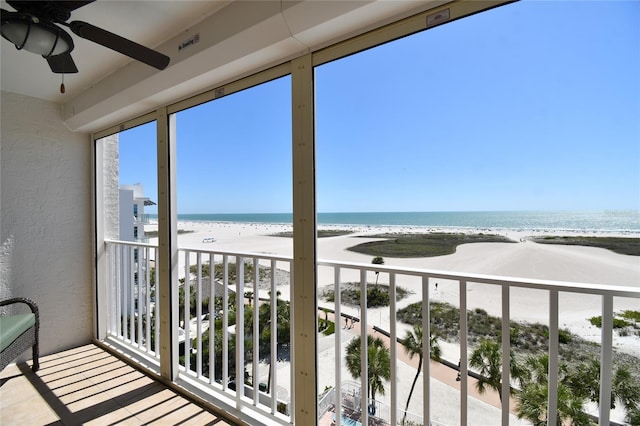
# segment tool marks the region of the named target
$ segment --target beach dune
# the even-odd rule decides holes
[[[443,271],[453,274],[477,274],[528,279],[536,279],[638,288],[640,284],[640,256],[620,255],[605,249],[589,247],[539,244],[526,239],[531,236],[554,234],[554,231],[483,230],[484,233],[499,233],[512,239],[515,243],[475,243],[460,245],[454,254],[427,258],[385,258],[385,266],[392,266]],[[179,235],[179,247],[283,256],[293,256],[293,238],[274,235],[291,230],[291,225],[189,221],[179,223],[179,229],[190,232]],[[386,233],[397,233],[439,231],[432,228],[378,226],[325,226],[320,229],[348,229],[352,234],[317,239],[318,259],[370,264],[373,257],[349,251],[350,247],[372,240],[371,236]],[[600,330],[590,324],[588,318],[601,314],[601,300],[598,296],[560,293],[560,326],[591,340],[600,341]],[[548,319],[548,292],[539,290],[512,289],[510,299],[511,319],[545,323]],[[485,309],[490,315],[501,316],[501,292],[499,286],[470,283],[468,287],[468,307]],[[458,282],[440,281],[437,291],[432,291],[431,297],[437,300],[459,305]],[[422,299],[420,281],[402,276],[398,283],[414,293],[399,302],[398,309]],[[614,298],[614,310],[638,309],[637,300],[625,298]],[[319,268],[318,287],[333,284],[333,272],[327,268]],[[629,335],[629,344],[614,342],[640,356],[640,338]],[[359,275],[353,271],[344,271],[343,280],[359,280]],[[384,318],[376,312],[371,318],[378,318],[381,327],[385,326]],[[184,274],[184,259],[180,258],[180,274]],[[447,229],[447,232],[473,232],[468,229],[455,230]],[[357,315],[357,310],[346,307],[346,312]],[[380,274],[380,283],[384,282],[386,274]],[[283,295],[289,294],[288,288],[282,290]]]

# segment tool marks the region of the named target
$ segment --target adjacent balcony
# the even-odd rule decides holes
[[[625,416],[620,402],[612,398],[620,356],[615,346],[614,307],[637,306],[640,290],[634,288],[506,278],[333,261],[318,261],[318,337],[317,341],[318,425],[429,425],[478,424],[479,417],[493,424],[532,424],[517,413],[523,391],[522,370],[528,371],[529,379],[545,384],[539,418],[550,419],[549,425],[568,414],[562,398],[568,387],[568,341],[578,338],[564,329],[562,301],[580,297],[597,306],[602,324],[598,342],[580,342],[591,350],[582,357],[597,361],[595,391],[599,404],[585,400],[580,412],[592,423],[614,424]],[[293,260],[288,257],[194,249],[180,249],[178,293],[178,328],[172,332],[179,357],[175,360],[176,384],[196,397],[239,417],[248,416],[261,424],[293,424],[295,408],[295,374],[291,355],[295,348],[295,326],[289,316],[295,308],[291,295]],[[160,372],[159,340],[160,324],[156,293],[155,245],[111,241],[106,243],[108,258],[108,338],[104,341],[140,361],[149,371]],[[545,320],[533,325],[541,329],[544,342],[527,334],[527,325],[513,320],[511,298],[546,300]],[[481,369],[475,350],[486,340],[497,353],[497,373]],[[421,330],[420,342],[431,342],[409,356],[407,332]],[[370,367],[379,361],[377,351],[387,352],[388,373],[380,375]],[[372,288],[388,295],[388,306],[372,308]],[[533,361],[544,362],[542,376],[535,377]],[[477,335],[480,321],[488,323],[485,337]],[[457,329],[445,332],[442,327],[447,317]],[[535,345],[536,358],[521,348]],[[483,382],[486,392],[478,392],[478,382]],[[523,367],[518,374],[514,364]],[[447,293],[448,303],[441,299]]]
[[[137,224],[149,224],[150,222],[150,215],[148,214],[134,214],[134,223]]]

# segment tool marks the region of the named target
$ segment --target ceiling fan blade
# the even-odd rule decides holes
[[[67,1],[55,0],[38,1],[28,0],[7,0],[7,3],[20,12],[32,14],[41,18],[45,17],[58,22],[63,22],[69,19],[71,12],[95,1],[96,0],[71,0]]]
[[[121,53],[146,64],[161,70],[165,69],[169,65],[170,58],[163,54],[103,29],[81,21],[73,21],[68,25],[74,33],[79,36]]]
[[[49,65],[53,73],[68,74],[75,73],[79,72],[70,54],[66,53],[54,56],[50,56],[46,58]]]

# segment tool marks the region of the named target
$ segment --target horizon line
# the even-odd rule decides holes
[[[387,214],[412,213],[555,213],[559,212],[566,213],[640,213],[640,208],[636,209],[632,208],[623,208],[619,209],[569,209],[565,210],[561,209],[535,209],[513,210],[509,209],[501,210],[420,210],[394,211],[331,211],[315,212],[318,214]],[[178,212],[178,215],[266,215],[270,214],[285,215],[292,215],[293,212],[198,212]],[[149,213],[153,215],[158,213]]]

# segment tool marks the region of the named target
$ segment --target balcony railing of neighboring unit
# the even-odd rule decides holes
[[[211,395],[230,401],[238,412],[254,411],[278,424],[292,424],[294,411],[292,394],[294,373],[288,356],[291,349],[289,311],[294,308],[289,292],[293,259],[286,257],[181,248],[180,308],[179,346],[181,355],[179,365],[180,376]],[[601,366],[599,424],[610,424],[610,402],[612,385],[613,335],[613,299],[636,303],[640,298],[640,288],[518,279],[344,262],[317,261],[319,286],[330,286],[335,296],[331,309],[335,319],[335,337],[331,391],[322,393],[321,415],[326,415],[331,405],[335,421],[339,426],[344,411],[342,384],[353,379],[342,371],[345,364],[343,349],[346,330],[340,327],[343,318],[350,318],[358,324],[356,331],[364,342],[373,329],[385,329],[391,343],[399,340],[402,327],[398,322],[397,309],[398,282],[411,287],[421,301],[430,301],[437,291],[444,292],[445,284],[459,310],[459,352],[461,389],[468,389],[470,356],[467,308],[477,293],[496,306],[501,318],[502,394],[509,395],[511,379],[509,375],[511,326],[510,297],[523,292],[542,294],[548,305],[546,319],[548,330],[548,411],[551,425],[557,414],[560,324],[559,297],[587,295],[597,298],[602,321],[600,360]],[[110,333],[122,343],[157,357],[158,321],[153,300],[155,287],[150,265],[156,254],[155,246],[110,241],[107,245],[110,258]],[[386,401],[373,404],[390,408],[372,412],[368,398],[359,398],[358,402],[359,422],[394,425],[402,423],[405,400],[400,400],[398,379],[400,350],[398,344],[389,344],[391,380],[386,385]],[[424,349],[421,380],[422,412],[410,415],[412,423],[447,424],[443,419],[435,418],[430,405],[433,394],[428,348]],[[367,309],[367,288],[378,278],[384,281],[389,297],[389,308]],[[458,409],[455,404],[448,409],[459,410],[459,424],[468,424],[469,392],[460,392]],[[359,305],[351,308],[341,302],[341,292],[348,285],[359,289]],[[430,303],[421,303],[420,314],[424,342],[430,339]],[[359,387],[368,390],[367,347],[362,345]],[[510,421],[510,398],[504,398],[496,421],[506,426]],[[133,248],[138,248],[139,261],[134,263]],[[478,293],[479,285],[489,290]],[[436,282],[442,283],[439,289],[433,287]],[[243,371],[240,381],[237,370]]]
[[[134,215],[134,222],[137,224],[149,224],[150,222],[150,215],[148,214],[136,214],[138,215]]]

